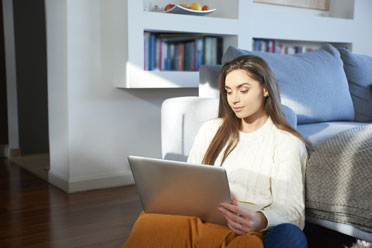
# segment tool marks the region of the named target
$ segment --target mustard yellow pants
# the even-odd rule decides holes
[[[202,222],[199,218],[195,217],[157,214],[151,214],[142,212],[135,223],[129,238],[122,248],[145,248],[160,247],[164,248],[169,247],[176,248],[191,247],[210,248],[214,247],[223,248],[236,248],[240,247],[259,248],[263,248],[262,238],[264,233],[260,232],[251,232],[241,236],[234,233],[228,228],[224,226]]]

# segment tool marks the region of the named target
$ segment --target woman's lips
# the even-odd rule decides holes
[[[234,112],[239,112],[245,107],[233,107]]]

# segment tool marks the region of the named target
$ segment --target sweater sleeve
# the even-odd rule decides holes
[[[272,170],[271,179],[272,203],[271,205],[261,211],[266,217],[268,221],[268,225],[266,229],[283,223],[293,223],[303,230],[304,224],[304,215],[305,211],[304,192],[305,171],[307,160],[307,153],[305,145],[296,137],[292,137],[286,136],[285,140],[281,141],[274,154],[274,166]]]

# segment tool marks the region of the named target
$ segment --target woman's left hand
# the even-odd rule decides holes
[[[237,202],[234,198],[232,204],[226,203],[220,203],[220,207],[218,207],[219,211],[223,214],[227,221],[228,227],[235,233],[239,235],[243,235],[249,232],[254,232],[259,231],[265,228],[267,224],[267,220],[265,216],[260,212],[255,212],[239,206]]]

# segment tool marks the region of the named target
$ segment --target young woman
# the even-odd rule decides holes
[[[287,122],[281,109],[278,83],[266,62],[258,57],[249,55],[239,57],[225,64],[222,69],[219,80],[220,100],[218,118],[205,122],[200,129],[196,137],[188,159],[192,163],[200,163],[213,166],[222,166],[226,169],[232,194],[234,199],[232,204],[222,203],[217,207],[227,220],[228,227],[205,223],[201,223],[200,219],[193,217],[141,214],[134,227],[125,247],[263,247],[307,247],[306,239],[301,230],[304,226],[304,173],[307,159],[306,142],[302,136]],[[251,204],[263,206],[260,211],[252,211],[242,205]]]

